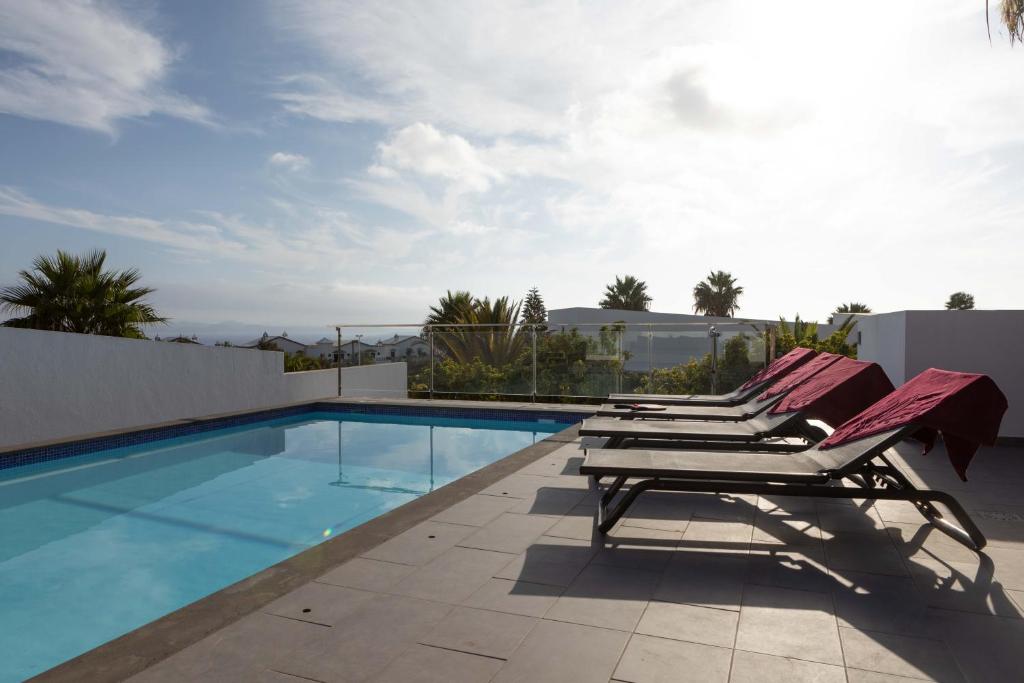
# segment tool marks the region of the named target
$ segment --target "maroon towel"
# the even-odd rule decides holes
[[[773,361],[764,368],[756,373],[741,386],[741,390],[750,388],[762,383],[782,376],[813,358],[817,353],[813,350],[801,347],[796,347],[785,355]]]
[[[765,400],[789,391],[825,368],[840,360],[844,356],[827,352],[821,352],[816,356],[788,374],[783,378],[773,384],[764,392],[758,396],[757,400]]]
[[[808,418],[819,419],[834,427],[842,424],[891,392],[895,389],[879,364],[842,357],[799,385],[770,410],[772,414],[800,411]]]
[[[981,444],[993,444],[997,438],[1001,419],[1008,406],[1007,400],[991,378],[981,374],[952,372],[931,368],[914,377],[897,390],[839,427],[832,435],[819,445],[826,448],[910,424],[921,426],[912,437],[924,443],[924,453],[929,452],[934,445],[937,433],[941,431],[951,463],[962,480],[966,481],[966,469]]]

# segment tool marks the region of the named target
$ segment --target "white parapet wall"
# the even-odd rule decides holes
[[[1008,399],[1009,407],[1002,423],[1000,435],[1004,437],[1024,438],[1024,352],[1021,347],[1024,336],[1024,310],[1002,310],[998,311],[903,311],[873,315],[857,316],[858,323],[853,337],[859,341],[858,358],[878,362],[897,386],[930,367],[956,371],[983,373],[992,377]]]
[[[337,396],[337,370],[283,373],[283,353],[249,349],[214,347],[0,327],[0,448],[177,420],[270,407]],[[342,369],[342,384],[346,396],[399,397],[406,396],[406,363],[392,363]]]

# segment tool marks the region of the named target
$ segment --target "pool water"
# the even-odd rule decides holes
[[[535,442],[565,427],[551,422],[523,422],[326,413],[307,414],[0,471],[0,681],[16,681],[40,672],[259,571]]]

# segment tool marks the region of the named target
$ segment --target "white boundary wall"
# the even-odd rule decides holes
[[[956,371],[984,373],[992,377],[1008,399],[1009,407],[1003,419],[1000,436],[1024,438],[1024,310],[986,311],[944,311],[909,311],[857,316],[858,323],[853,338],[859,337],[858,358],[878,362],[897,386],[930,367]]]
[[[337,397],[337,370],[325,370],[296,373],[283,373],[283,353],[8,328],[0,328],[0,447],[224,413],[271,407],[289,403]],[[342,369],[342,382],[346,396],[406,397],[406,363],[391,363]]]

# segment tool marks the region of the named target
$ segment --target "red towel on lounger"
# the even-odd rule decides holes
[[[844,356],[826,352],[821,352],[817,356],[806,362],[773,384],[764,392],[756,398],[762,401],[789,391],[825,368],[840,360]]]
[[[797,347],[781,357],[773,361],[764,368],[756,373],[742,385],[740,389],[747,389],[767,381],[780,377],[813,358],[817,353],[813,350],[801,347]]]
[[[1008,406],[1006,398],[990,377],[980,374],[953,372],[931,368],[914,377],[897,390],[839,427],[831,436],[821,443],[821,449],[835,446],[909,424],[921,425],[912,437],[924,443],[924,453],[929,452],[934,445],[937,433],[941,432],[952,465],[962,480],[966,481],[966,470],[981,444],[993,444],[997,438],[1001,419]]]
[[[821,420],[833,427],[839,426],[891,392],[895,389],[879,364],[842,357],[800,384],[771,409],[771,413],[802,411],[807,417]]]

